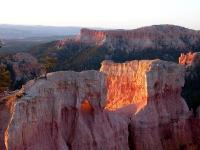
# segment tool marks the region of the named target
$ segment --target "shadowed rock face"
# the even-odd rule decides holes
[[[200,144],[198,136],[200,124],[199,118],[193,117],[181,95],[181,89],[184,85],[184,80],[185,70],[183,66],[170,62],[158,60],[153,60],[149,61],[133,61],[120,64],[109,61],[103,61],[100,72],[94,71],[87,71],[78,73],[70,71],[56,72],[48,74],[47,79],[40,79],[36,81],[30,81],[19,91],[12,95],[13,99],[8,98],[1,102],[5,107],[8,102],[12,102],[12,107],[6,107],[8,111],[1,111],[0,116],[1,120],[0,125],[2,133],[0,146],[3,148],[20,150],[25,149],[35,150],[40,149],[47,150],[53,150],[57,149],[62,150],[99,150],[103,149],[108,150],[124,150],[128,149],[145,150],[170,150],[191,149],[198,150]],[[6,117],[7,121],[3,121]]]
[[[12,78],[13,82],[12,84],[12,88],[15,89],[22,88],[20,87],[28,81],[41,75],[42,71],[41,69],[41,65],[38,63],[37,59],[33,57],[33,56],[28,53],[18,53],[14,55],[9,59],[5,61],[8,61],[6,62],[11,73]]]
[[[195,114],[196,114],[196,110],[200,104],[200,68],[200,53],[189,53],[185,54],[181,54],[181,55],[179,58],[179,63],[184,66],[185,66],[186,70],[186,74],[185,78],[186,82],[182,92],[182,94],[188,104],[188,105],[190,109],[193,109],[194,113]]]
[[[191,110],[193,110],[193,112],[195,117],[191,118],[191,123],[192,129],[194,136],[194,140],[196,143],[200,143],[200,83],[200,53],[190,53],[192,52],[185,54],[181,54],[181,56],[179,58],[179,63],[185,67],[186,68],[185,83],[184,88],[183,86],[182,94],[188,105]]]

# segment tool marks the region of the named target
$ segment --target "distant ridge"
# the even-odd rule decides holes
[[[80,34],[73,40],[64,40],[56,41],[40,45],[32,48],[29,52],[36,56],[40,60],[45,57],[50,57],[56,60],[55,66],[54,70],[73,70],[77,71],[95,69],[99,69],[101,62],[106,59],[114,60],[116,62],[122,62],[130,60],[151,59],[160,59],[170,61],[177,61],[180,54],[185,52],[192,51],[200,51],[200,32],[195,30],[188,29],[183,27],[171,25],[154,25],[152,26],[144,27],[136,29],[130,30],[97,30],[84,28],[80,30]]]
[[[37,25],[33,26],[25,25],[14,25],[4,24],[0,24],[0,38],[3,39],[20,39],[36,37],[43,37],[56,36],[60,36],[75,35],[79,33],[81,28],[79,27],[66,27],[48,26],[43,26]]]
[[[78,37],[81,42],[90,44],[91,45],[103,45],[113,50],[129,51],[140,51],[148,48],[151,49],[173,49],[186,50],[192,48],[193,48],[200,43],[200,32],[196,30],[188,29],[184,27],[172,25],[152,25],[154,26],[149,26],[131,30],[96,30],[83,28],[80,32],[80,36]]]

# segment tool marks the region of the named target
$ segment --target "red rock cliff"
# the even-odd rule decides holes
[[[85,28],[81,29],[80,34],[77,38],[77,40],[80,40],[81,42],[93,45],[100,45],[104,44],[104,42],[106,38],[106,32],[104,31],[100,31],[96,30],[84,29]]]
[[[108,49],[113,50],[120,50],[128,52],[135,51],[141,51],[147,49],[156,49],[161,50],[161,49],[165,50],[170,49],[177,49],[185,51],[187,49],[191,48],[191,45],[195,45],[197,46],[200,41],[200,36],[199,32],[192,30],[187,29],[182,27],[170,25],[158,25],[156,26],[152,26],[131,30],[98,30],[86,29],[82,29],[79,36],[78,36],[77,40],[79,40],[82,42],[87,43],[91,45],[103,45],[107,47]]]

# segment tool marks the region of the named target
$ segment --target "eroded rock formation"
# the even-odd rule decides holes
[[[195,114],[196,114],[196,110],[200,104],[200,53],[190,53],[192,52],[185,54],[181,54],[180,58],[179,59],[179,63],[184,66],[185,66],[186,70],[186,74],[185,79],[186,82],[184,87],[183,88],[182,94],[185,99],[187,102],[190,109],[193,109],[194,113]]]
[[[129,143],[131,143],[133,149],[144,150],[167,149],[165,150],[173,149],[171,150],[186,149],[197,149],[197,144],[193,140],[193,135],[189,121],[191,114],[184,100],[181,96],[181,89],[184,85],[184,67],[174,63],[157,60],[151,61],[133,61],[119,64],[108,61],[104,61],[102,64],[101,71],[107,74],[108,100],[107,109],[114,110],[118,113],[128,115],[130,118],[129,130],[130,134]]]
[[[199,148],[200,138],[200,83],[200,53],[198,52],[196,53],[191,52],[184,54],[183,52],[179,58],[179,64],[183,65],[184,66],[186,71],[185,76],[185,82],[184,86],[182,90],[182,95],[189,107],[193,113],[193,116],[191,116],[189,122],[192,130],[193,138],[194,144],[195,142],[198,146],[197,147],[198,150],[200,147]]]
[[[197,46],[200,41],[200,33],[194,30],[190,30],[182,27],[170,25],[156,25],[154,26],[145,27],[133,30],[100,30],[82,29],[77,39],[83,42],[87,43],[91,45],[104,45],[111,50],[119,50],[128,52],[137,51],[141,51],[147,49],[155,49],[159,50],[170,49],[176,49],[183,50],[191,48],[191,44],[195,47]]]
[[[106,92],[105,79],[104,75],[95,71],[89,71],[80,73],[72,72],[59,72],[48,74],[47,80],[41,79],[35,82],[31,80],[24,88],[24,92],[25,96],[18,100],[12,112],[12,116],[5,132],[5,140],[6,148],[10,150],[16,149],[17,150],[27,149],[36,150],[40,149],[45,150],[53,150],[57,149],[62,150],[98,149],[124,149],[128,149],[128,127],[126,123],[123,119],[116,115],[103,110],[106,103]]]
[[[22,149],[35,150],[40,149],[47,150],[78,150],[99,149],[111,150],[115,149],[124,150],[128,149],[145,150],[180,150],[184,149],[189,150],[191,149],[198,150],[200,145],[199,134],[200,122],[199,118],[195,118],[189,110],[184,100],[181,96],[181,89],[184,85],[185,70],[183,66],[175,63],[158,60],[153,60],[149,61],[132,61],[119,64],[111,61],[104,61],[100,71],[87,71],[78,73],[71,71],[56,72],[48,74],[47,79],[43,78],[35,81],[33,80],[29,82],[19,91],[15,93],[9,98],[0,101],[3,108],[0,114],[1,120],[7,120],[0,122],[1,132],[1,148],[20,150]]]
[[[13,92],[13,94],[8,95],[2,98],[1,96],[0,101],[0,148],[1,150],[5,150],[6,149],[5,144],[5,132],[8,127],[8,125],[12,116],[13,110],[15,109],[14,106],[16,102],[18,99],[19,98],[23,96],[23,89]]]

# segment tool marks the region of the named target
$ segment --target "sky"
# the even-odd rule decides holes
[[[126,29],[133,29],[139,27],[158,24],[171,24],[178,25],[194,29],[200,30],[200,0],[0,0],[0,24],[12,24],[35,25],[65,26],[95,27]]]

